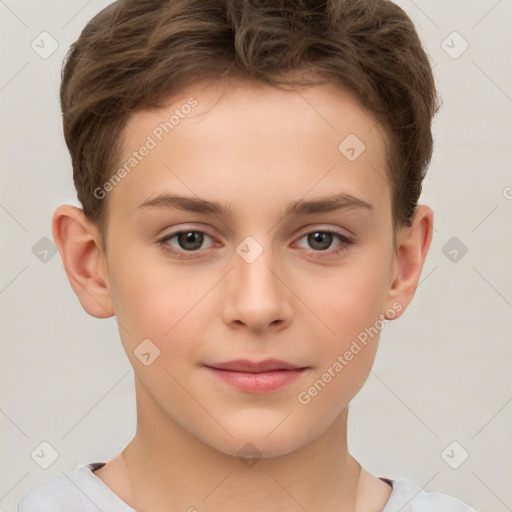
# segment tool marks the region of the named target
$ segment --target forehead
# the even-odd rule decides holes
[[[271,206],[273,200],[292,200],[307,196],[324,195],[333,191],[350,193],[387,210],[390,191],[387,181],[385,140],[381,129],[372,116],[349,92],[332,84],[284,90],[254,82],[238,81],[227,84],[221,82],[199,83],[185,89],[169,100],[165,107],[137,112],[131,116],[124,132],[120,167],[125,169],[123,177],[110,193],[110,208],[122,208],[125,214],[153,195],[164,192],[171,192],[196,196],[241,206],[259,200],[259,204]]]

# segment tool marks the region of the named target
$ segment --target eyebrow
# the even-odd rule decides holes
[[[365,201],[350,194],[344,193],[337,194],[313,200],[306,201],[301,199],[292,203],[287,205],[284,216],[296,216],[357,208],[365,209],[371,211],[374,209],[373,205]],[[161,194],[153,198],[148,199],[139,205],[138,208],[159,207],[167,208],[199,213],[212,214],[224,217],[231,217],[234,211],[232,206],[224,205],[220,203],[199,198],[169,194]]]

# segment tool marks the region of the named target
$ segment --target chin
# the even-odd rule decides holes
[[[226,455],[238,458],[241,462],[248,461],[249,466],[251,459],[270,459],[287,455],[299,449],[304,443],[294,442],[289,439],[285,440],[280,439],[268,440],[263,434],[260,438],[247,436],[247,437],[240,436],[232,439],[228,442],[213,442],[209,443],[212,448]]]
[[[221,438],[212,439],[210,431],[202,440],[219,452],[242,459],[254,457],[259,459],[273,458],[287,455],[301,448],[314,440],[319,433],[314,431],[315,425],[308,431],[305,425],[300,425],[292,421],[285,420],[282,424],[283,416],[278,419],[273,418],[273,421],[268,421],[254,419],[250,422],[226,425],[227,430],[231,433],[233,437],[226,435]]]

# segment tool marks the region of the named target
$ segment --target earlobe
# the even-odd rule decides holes
[[[55,211],[52,221],[52,229],[53,237],[62,259],[65,270],[71,285],[84,309],[91,315],[98,318],[107,318],[114,315],[107,276],[105,256],[97,230],[86,217],[81,209],[68,205],[62,205]]]
[[[396,277],[389,291],[388,302],[389,307],[396,303],[400,304],[399,313],[394,318],[401,316],[411,301],[417,288],[426,257],[431,244],[433,228],[433,213],[432,209],[425,205],[417,206],[412,222],[411,226],[402,228],[397,241],[396,260]]]

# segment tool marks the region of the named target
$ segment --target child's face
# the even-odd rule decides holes
[[[249,441],[267,456],[287,453],[312,441],[338,422],[349,402],[367,378],[375,356],[383,315],[398,317],[405,304],[398,304],[391,290],[398,271],[392,236],[391,191],[386,176],[384,138],[378,126],[348,93],[330,85],[287,92],[256,84],[232,85],[223,92],[214,84],[203,91],[205,85],[188,88],[165,109],[132,115],[124,137],[122,165],[132,157],[130,172],[109,193],[107,252],[102,262],[124,347],[135,370],[141,424],[164,425],[187,432],[222,452],[234,454]],[[264,361],[270,359],[280,360],[304,370],[266,375],[243,375],[207,368],[234,360]],[[345,195],[358,199],[344,208],[299,209],[287,215],[289,205]],[[147,338],[161,351],[159,357],[146,367],[133,352]],[[201,200],[216,204],[231,213],[227,216],[192,207]],[[159,201],[147,204],[166,195],[192,198],[190,202]],[[161,127],[174,114],[170,130]],[[179,231],[193,232],[188,236],[170,236]],[[349,136],[342,150],[337,147]]]

